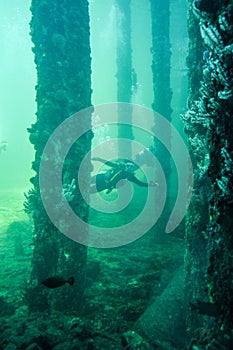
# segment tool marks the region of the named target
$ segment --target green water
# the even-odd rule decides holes
[[[7,2],[0,0],[0,42],[1,46],[0,63],[0,142],[7,141],[7,148],[0,153],[0,255],[2,263],[0,269],[0,295],[6,302],[15,307],[15,322],[30,322],[26,320],[28,310],[23,295],[26,283],[30,279],[34,229],[32,217],[27,215],[24,210],[25,193],[31,188],[30,178],[35,174],[30,167],[36,153],[29,139],[27,130],[36,120],[36,91],[37,75],[32,48],[29,24],[31,16],[29,0],[12,0]],[[86,328],[90,327],[89,320],[96,331],[108,329],[110,320],[112,320],[112,333],[117,334],[127,331],[155,298],[160,295],[172,277],[173,269],[182,263],[184,247],[182,239],[184,232],[182,224],[178,229],[179,234],[175,237],[164,236],[161,242],[152,229],[143,237],[135,242],[123,247],[106,250],[102,249],[88,248],[87,257],[88,267],[86,293],[85,297],[88,301],[83,312]],[[113,0],[89,1],[90,11],[90,38],[92,62],[92,104],[95,105],[117,101],[115,8]],[[151,108],[153,100],[153,92],[151,66],[151,22],[143,20],[150,17],[150,6],[147,0],[132,0],[131,10],[132,22],[132,56],[133,66],[137,74],[138,88],[131,98],[133,103]],[[179,114],[183,112],[186,97],[187,77],[185,70],[185,58],[187,46],[185,7],[183,8],[184,22],[179,24],[179,33],[173,30],[177,25],[177,3],[171,2],[171,27],[170,37],[172,44],[171,78],[173,118],[173,123],[184,138],[183,127]],[[134,194],[132,202],[119,214],[103,214],[90,207],[89,223],[100,228],[119,227],[132,221],[143,209],[147,199],[148,189],[133,185]],[[117,133],[114,128],[96,130],[92,143],[93,147],[110,138],[116,137]],[[144,147],[151,147],[153,142],[152,138],[135,129],[135,138],[141,141]],[[103,200],[110,203],[116,201],[118,191],[114,189],[109,195],[105,191],[101,195]],[[177,188],[174,164],[171,197],[175,196]],[[141,181],[145,181],[143,173],[139,170],[135,173]],[[98,204],[99,199],[93,194],[90,204]],[[96,166],[94,162],[92,175],[96,174]],[[11,315],[3,315],[6,319]]]

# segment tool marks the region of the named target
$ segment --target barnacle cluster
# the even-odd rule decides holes
[[[74,199],[74,191],[76,188],[75,179],[73,178],[70,184],[64,184],[63,190],[63,194],[67,201],[70,202]]]

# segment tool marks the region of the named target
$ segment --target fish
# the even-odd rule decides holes
[[[192,312],[193,310],[197,310],[198,313],[202,315],[212,316],[213,317],[217,317],[221,312],[221,305],[216,303],[204,302],[198,300],[197,299],[196,304],[190,303],[191,308]]]
[[[54,277],[50,277],[41,282],[44,285],[48,288],[52,289],[63,286],[63,285],[67,283],[72,286],[74,283],[74,277],[71,277],[67,280],[62,277],[58,276],[52,276]]]

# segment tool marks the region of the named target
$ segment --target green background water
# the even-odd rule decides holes
[[[0,0],[0,43],[1,47],[0,62],[0,141],[8,141],[8,149],[0,154],[0,255],[2,263],[0,270],[0,279],[5,281],[0,288],[0,295],[8,303],[16,308],[17,322],[24,322],[27,314],[27,306],[22,297],[22,291],[25,291],[25,281],[30,279],[31,265],[33,248],[32,239],[33,224],[31,218],[26,215],[23,209],[24,195],[31,187],[29,179],[33,174],[31,164],[34,158],[34,150],[29,141],[27,129],[36,119],[35,87],[37,80],[29,28],[30,17],[30,0],[14,0],[8,1]],[[183,241],[166,236],[163,242],[156,242],[154,235],[149,233],[139,240],[129,245],[115,249],[104,250],[88,248],[86,297],[88,301],[85,306],[84,317],[88,330],[90,320],[102,323],[105,328],[112,322],[114,327],[119,327],[119,333],[125,331],[145,309],[163,290],[172,278],[173,270],[183,262]],[[116,11],[113,0],[90,1],[90,35],[92,63],[92,105],[117,101],[116,56]],[[152,59],[151,50],[152,42],[150,14],[150,2],[145,0],[132,0],[131,10],[132,22],[132,58],[133,66],[137,74],[138,88],[132,98],[132,102],[150,108],[153,101],[153,94],[151,65]],[[187,76],[185,61],[188,40],[186,30],[186,8],[177,8],[177,2],[171,2],[171,23],[170,36],[172,47],[171,76],[173,123],[184,137],[180,113],[184,112],[187,93]],[[105,215],[90,208],[89,223],[100,227],[118,227],[133,220],[140,212],[146,202],[147,189],[135,186],[134,202],[119,214]],[[116,137],[116,129],[107,127],[94,131],[93,147],[110,137]],[[151,146],[151,139],[139,131],[135,131],[136,138],[147,146]],[[103,193],[103,198],[108,201],[114,201],[117,193],[113,191],[110,195]],[[137,176],[143,181],[143,175],[138,171]],[[175,169],[172,183],[176,182]],[[91,203],[97,200],[94,194]],[[177,190],[174,185],[174,195]]]
[[[30,11],[30,0],[21,1],[11,0],[10,2],[0,1],[0,40],[1,44],[0,67],[1,78],[0,83],[0,140],[6,140],[8,144],[7,152],[2,152],[0,159],[1,174],[0,185],[0,190],[18,189],[22,192],[30,187],[29,179],[32,175],[31,165],[34,155],[34,150],[28,139],[27,127],[35,121],[36,106],[35,101],[36,70],[31,49],[32,45],[29,33]],[[92,103],[98,104],[116,101],[116,70],[115,9],[113,0],[103,0],[90,2],[91,47],[92,53],[92,86],[93,90]],[[132,33],[133,65],[136,71],[139,85],[137,93],[131,102],[144,105],[150,108],[153,100],[152,87],[151,60],[151,22],[143,19],[149,17],[149,3],[144,0],[133,0],[131,8],[132,14]],[[183,9],[184,15],[184,23],[177,23],[177,7],[171,3],[171,27],[170,34],[172,45],[171,82],[173,93],[172,107],[173,111],[173,123],[183,136],[183,126],[179,116],[182,111],[187,92],[187,76],[185,70],[185,60],[187,41],[185,9]]]

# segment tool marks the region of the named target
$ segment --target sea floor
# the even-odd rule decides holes
[[[30,272],[32,253],[32,220],[23,212],[23,205],[24,197],[21,191],[0,192],[0,256],[1,260],[0,275],[0,298],[4,300],[4,310],[1,306],[0,316],[0,349],[12,350],[17,349],[37,350],[44,349],[64,350],[77,349],[154,349],[154,345],[149,344],[132,330],[134,324],[140,316],[163,292],[172,278],[174,270],[183,263],[184,244],[182,240],[170,237],[159,244],[151,235],[147,235],[135,242],[119,248],[105,249],[88,248],[86,300],[82,313],[78,315],[61,314],[53,310],[48,314],[28,314],[27,305],[24,305],[23,294],[25,283],[30,277]],[[169,349],[168,345],[160,345],[160,349]]]

